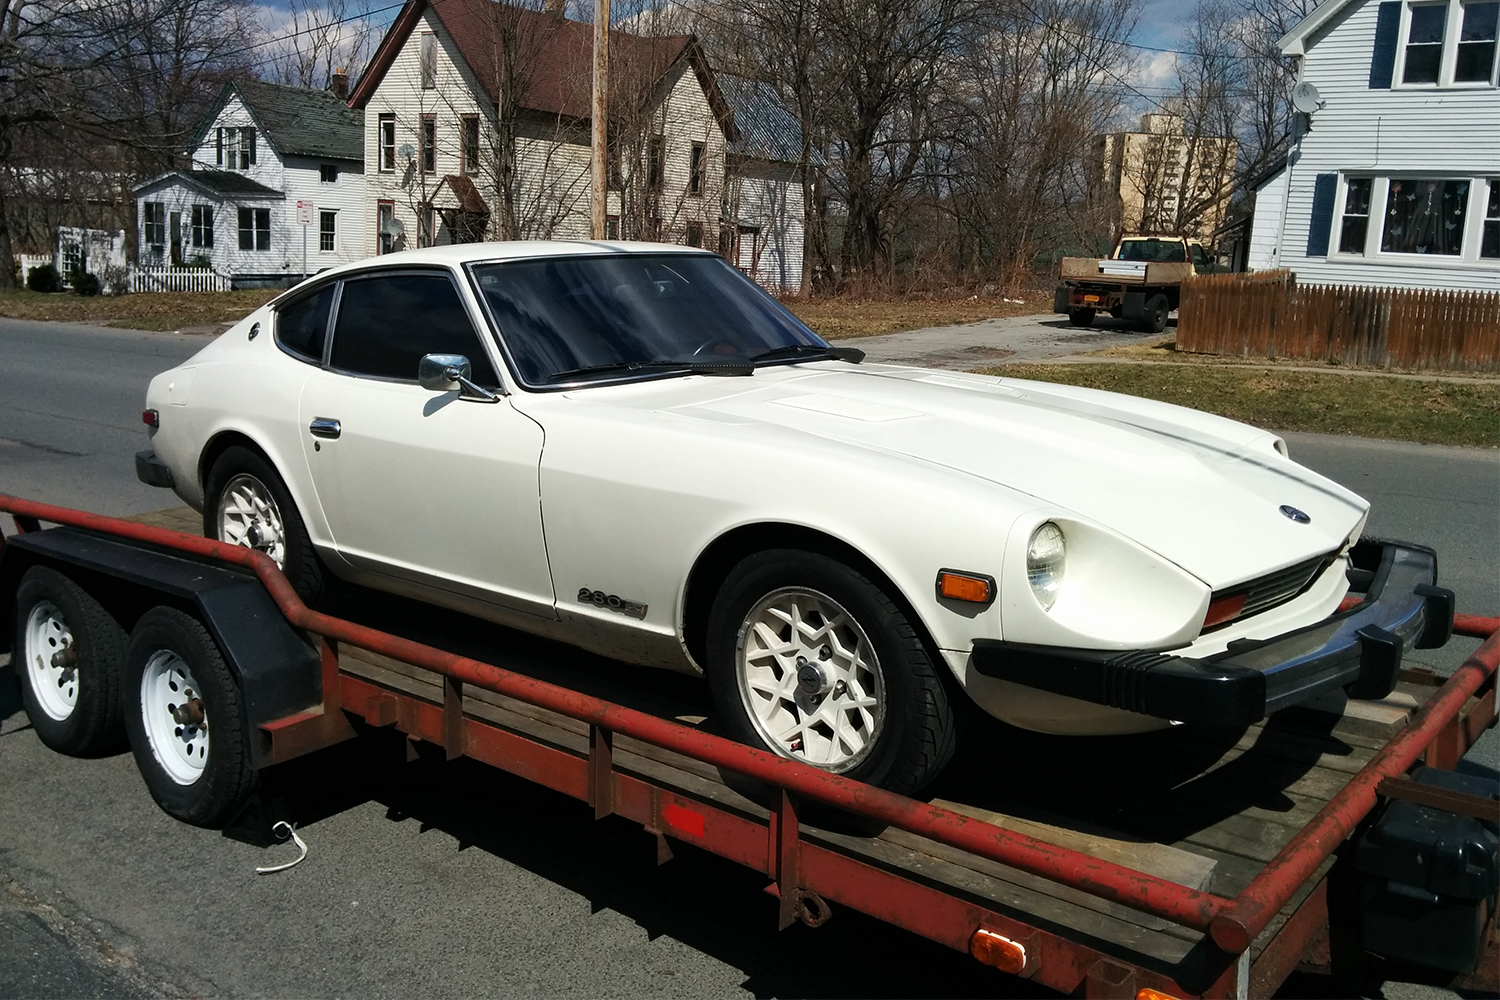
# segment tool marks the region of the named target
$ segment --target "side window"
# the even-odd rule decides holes
[[[1197,273],[1206,274],[1210,270],[1210,266],[1204,250],[1201,245],[1193,244],[1190,249],[1194,269]]]
[[[311,295],[277,309],[276,330],[277,340],[284,349],[304,360],[317,364],[321,363],[329,315],[336,287],[330,283]]]
[[[471,360],[473,381],[487,387],[499,386],[495,371],[474,330],[453,283],[446,274],[401,274],[375,276],[345,282],[335,327],[331,363],[334,368],[353,374],[415,381],[420,358],[429,353],[462,354]]]

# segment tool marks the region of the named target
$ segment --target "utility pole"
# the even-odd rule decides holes
[[[591,203],[591,233],[594,240],[606,239],[608,179],[607,126],[608,54],[610,10],[609,0],[595,0],[593,44],[592,156]]]

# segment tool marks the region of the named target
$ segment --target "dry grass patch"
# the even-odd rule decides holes
[[[785,304],[810,328],[826,339],[865,337],[931,327],[970,323],[989,319],[1051,312],[1052,298],[1029,297],[1025,302],[1006,301],[1002,298],[978,297],[945,299],[919,298],[888,299],[814,298],[790,300]]]
[[[1419,380],[1376,376],[1354,377],[1313,372],[1252,370],[1222,366],[1170,366],[1117,364],[1010,365],[986,369],[988,374],[1097,388],[1196,408],[1258,426],[1278,430],[1353,435],[1430,443],[1492,447],[1500,446],[1500,383]]]
[[[44,294],[27,291],[0,292],[0,316],[19,319],[86,323],[149,330],[176,330],[186,327],[237,321],[280,293],[276,288],[223,292],[143,293],[115,296],[85,297],[69,293]]]

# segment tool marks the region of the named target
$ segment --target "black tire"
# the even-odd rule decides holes
[[[1163,333],[1167,327],[1170,310],[1170,304],[1166,296],[1158,294],[1146,302],[1144,309],[1143,328],[1149,332],[1154,333]]]
[[[904,794],[914,794],[936,777],[951,759],[956,745],[955,719],[936,664],[916,625],[889,595],[863,574],[829,557],[797,550],[769,550],[746,557],[733,569],[715,600],[709,621],[706,646],[707,672],[715,702],[731,738]],[[742,695],[738,662],[748,616],[764,599],[789,588],[826,596],[842,608],[864,633],[874,651],[884,687],[884,719],[863,757],[851,756],[851,765],[832,768],[777,745],[759,730]]]
[[[1092,325],[1096,315],[1096,310],[1091,308],[1075,308],[1069,310],[1068,315],[1070,322],[1073,326],[1084,327],[1088,327]]]
[[[262,488],[273,500],[284,533],[283,571],[294,589],[306,604],[313,605],[320,603],[329,595],[330,576],[313,546],[297,507],[279,474],[260,453],[237,444],[228,448],[215,460],[206,478],[203,516],[205,537],[235,543],[234,539],[224,537],[221,527],[226,488],[241,477],[247,477]],[[256,547],[245,541],[239,541],[249,547]]]
[[[252,768],[244,703],[236,683],[210,635],[196,619],[174,608],[159,606],[145,613],[131,633],[125,656],[126,728],[136,763],[154,800],[171,816],[192,824],[209,827],[221,824],[235,814],[255,788],[258,773]],[[177,748],[164,742],[170,739],[191,747],[200,738],[198,764],[184,766],[180,756],[168,758]],[[167,692],[180,692],[188,702],[165,705],[152,691]],[[165,688],[142,689],[149,667],[153,678],[163,677]],[[167,668],[175,663],[163,654],[176,654],[183,668],[174,674]],[[184,774],[196,766],[196,775],[184,780]],[[148,712],[160,717],[148,722]]]
[[[54,751],[73,756],[97,756],[121,749],[125,743],[121,691],[121,666],[127,637],[122,627],[97,601],[70,578],[50,568],[35,565],[23,575],[16,591],[13,656],[26,714],[42,742]],[[65,659],[54,678],[53,657],[60,653]],[[42,683],[55,685],[57,694],[37,690]]]

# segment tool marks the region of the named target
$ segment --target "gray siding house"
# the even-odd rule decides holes
[[[1308,117],[1284,168],[1258,186],[1248,264],[1253,269],[1288,267],[1305,283],[1500,290],[1500,58],[1497,54],[1498,0],[1327,0],[1279,42],[1282,51],[1299,62],[1299,80],[1316,86],[1319,103]]]

